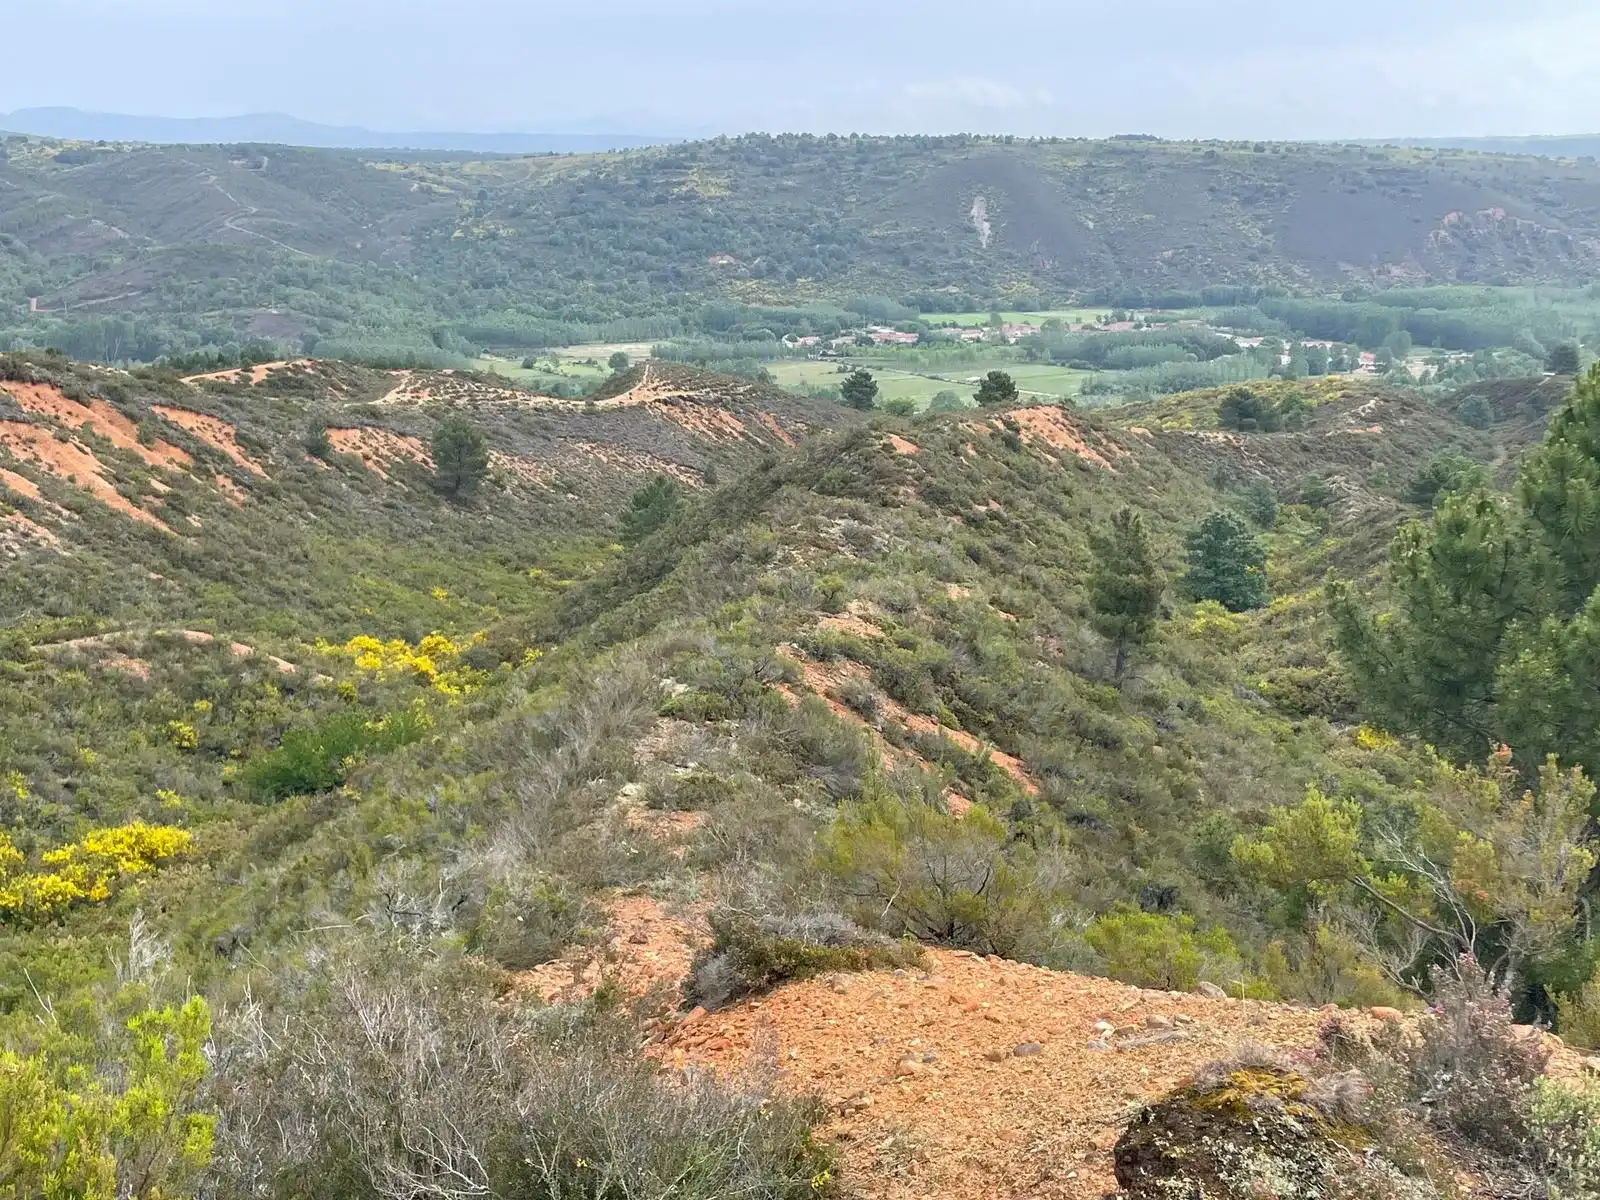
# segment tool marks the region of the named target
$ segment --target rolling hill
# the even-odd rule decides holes
[[[0,163],[0,277],[9,335],[50,338],[98,321],[95,337],[116,336],[113,358],[143,358],[259,336],[301,347],[322,340],[425,341],[443,325],[465,331],[544,323],[642,322],[630,337],[664,337],[709,300],[776,303],[882,295],[928,307],[1034,307],[1074,297],[1148,296],[1269,286],[1305,291],[1437,282],[1589,282],[1600,262],[1600,170],[1593,163],[1439,150],[1298,145],[761,136],[594,155],[475,159],[250,145],[174,147],[11,138]]]
[[[1437,453],[1490,469],[1514,461],[1542,436],[1543,380],[1498,385],[1484,430],[1412,391],[1347,377],[1250,383],[1250,400],[1294,419],[1267,432],[1224,427],[1238,389],[1203,391],[1094,415],[1039,402],[873,421],[752,382],[651,361],[577,402],[535,395],[482,375],[295,360],[204,374],[99,368],[33,354],[0,365],[0,1101],[34,1113],[89,1111],[96,1097],[161,1097],[134,1137],[80,1135],[118,1179],[143,1169],[170,1195],[483,1195],[620,1194],[720,1197],[1100,1195],[1112,1182],[1162,1195],[1152,1124],[1188,1111],[1295,1125],[1268,1148],[1325,1177],[1398,1180],[1394,1196],[1435,1196],[1482,1177],[1505,1193],[1542,1183],[1530,1154],[1457,1134],[1432,1059],[1447,1025],[1420,1008],[1417,947],[1322,876],[1320,899],[1249,869],[1249,855],[1325,796],[1375,857],[1385,828],[1494,783],[1368,723],[1333,643],[1324,580],[1368,581],[1395,529],[1426,512],[1412,478]],[[1197,521],[1224,512],[1263,549],[1270,600],[1238,611],[1192,597],[1182,578]],[[1519,1090],[1546,1070],[1581,1083],[1584,1059],[1494,1007],[1482,1045],[1494,1058],[1489,1114],[1523,1120]],[[1124,673],[1105,614],[1106,530],[1142,528],[1159,593]],[[476,426],[490,451],[482,494],[452,502],[433,488],[432,435],[448,417]],[[1564,942],[1514,994],[1520,1019],[1549,1018],[1592,963]],[[680,485],[655,528],[614,540],[664,476]],[[72,1170],[58,1126],[35,1126],[35,1158]],[[1384,880],[1390,905],[1408,903],[1420,871]],[[1564,1033],[1585,1039],[1582,1007],[1560,1009]]]

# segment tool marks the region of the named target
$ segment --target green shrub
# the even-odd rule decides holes
[[[1532,1148],[1548,1188],[1551,1200],[1589,1200],[1600,1195],[1600,1088],[1593,1083],[1567,1084],[1542,1078],[1534,1084],[1531,1108]]]
[[[1191,991],[1204,979],[1226,982],[1239,966],[1238,951],[1226,931],[1219,926],[1198,933],[1192,916],[1141,912],[1130,908],[1100,916],[1089,926],[1084,938],[1103,959],[1109,976],[1139,987]]]
[[[374,721],[359,711],[341,712],[308,729],[291,729],[282,735],[278,748],[250,762],[240,774],[246,791],[260,799],[270,800],[325,791],[343,783],[352,761],[365,753],[390,751],[420,739],[428,727],[428,718],[419,708],[396,710]]]
[[[1597,965],[1593,975],[1576,993],[1558,996],[1556,1000],[1558,1018],[1557,1027],[1563,1039],[1570,1044],[1591,1049],[1600,1048],[1600,965]]]
[[[646,807],[677,811],[708,811],[733,800],[740,794],[740,785],[710,770],[693,769],[677,775],[657,786],[650,788],[646,795]]]
[[[832,913],[814,913],[791,917],[766,916],[756,919],[726,910],[710,916],[713,942],[694,962],[686,990],[689,999],[712,1010],[741,995],[768,990],[786,981],[807,979],[822,973],[863,971],[920,965],[924,958],[922,947],[910,939],[895,940],[864,930],[844,916]]]
[[[980,805],[958,818],[924,796],[901,797],[888,790],[873,773],[863,784],[863,801],[847,807],[819,837],[818,864],[860,921],[890,934],[1011,957],[1036,957],[1046,953],[1055,936],[1055,917],[1066,905],[1065,893],[1041,866],[1041,855],[1030,844],[1012,839],[1004,823]]]
[[[525,871],[490,886],[472,940],[479,951],[510,970],[526,970],[552,960],[580,936],[589,912],[583,900],[561,881],[539,872]]]
[[[201,1094],[209,1072],[206,1050],[211,1030],[211,1015],[203,1000],[192,998],[180,1008],[143,1011],[125,1022],[102,1064],[82,1061],[83,1049],[63,1033],[57,1020],[50,1022],[49,1043],[31,1055],[0,1049],[0,1196],[44,1200],[103,1200],[123,1196],[156,1197],[190,1195],[211,1161],[215,1118],[205,1112]]]

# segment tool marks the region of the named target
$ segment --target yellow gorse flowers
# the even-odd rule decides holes
[[[8,915],[38,917],[51,915],[79,902],[99,902],[108,898],[114,884],[125,878],[150,871],[162,862],[185,855],[192,846],[192,835],[183,829],[135,822],[123,826],[92,831],[79,841],[47,852],[40,856],[46,870],[24,871],[26,860],[7,834],[0,832],[0,919]]]
[[[359,635],[342,644],[319,641],[314,648],[320,653],[349,660],[356,669],[380,679],[395,679],[411,677],[445,695],[459,696],[479,685],[481,673],[460,663],[460,657],[467,649],[483,640],[481,632],[464,641],[456,641],[436,631],[428,635],[414,646],[400,639],[384,641],[369,635]]]

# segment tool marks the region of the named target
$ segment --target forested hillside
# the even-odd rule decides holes
[[[160,147],[8,139],[0,159],[0,337],[108,361],[139,360],[256,340],[297,351],[371,356],[400,347],[460,355],[480,345],[534,348],[567,340],[655,340],[707,328],[701,311],[709,300],[786,304],[878,297],[911,312],[1047,308],[1056,303],[1230,304],[1272,290],[1321,291],[1436,283],[1589,283],[1600,265],[1600,170],[1592,162],[1407,149],[1304,145],[759,136],[599,155],[466,159],[250,146]]]
[[[616,373],[586,400],[536,396],[488,376],[305,360],[195,374],[85,366],[31,354],[0,357],[0,1107],[0,1177],[23,1195],[391,1198],[1024,1195],[1159,1194],[1160,1165],[1247,1139],[1269,1168],[1379,1196],[1495,1195],[1578,1196],[1591,1186],[1596,1095],[1579,1054],[1512,1021],[1553,1026],[1572,1047],[1600,1047],[1600,978],[1586,914],[1595,864],[1591,743],[1594,555],[1556,535],[1594,512],[1600,377],[1503,382],[1440,401],[1369,377],[1258,380],[1097,413],[994,394],[983,407],[900,420],[659,361]],[[1438,691],[1417,690],[1418,664],[1448,653]]]

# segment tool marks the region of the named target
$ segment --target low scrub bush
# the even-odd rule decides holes
[[[1569,1044],[1593,1049],[1600,1048],[1600,965],[1591,978],[1573,994],[1558,996],[1556,1002],[1559,1032]]]
[[[0,1196],[57,1200],[108,1200],[122,1196],[157,1197],[190,1195],[211,1160],[215,1118],[204,1111],[203,1092],[209,1070],[205,1050],[211,1030],[211,1015],[203,1000],[192,998],[180,1008],[146,1009],[126,1021],[102,1050],[102,1062],[83,1062],[83,1049],[51,1022],[44,1044],[29,1054],[0,1049]]]
[[[922,795],[898,796],[874,773],[865,781],[862,800],[847,807],[819,837],[818,865],[861,921],[886,933],[1009,957],[1036,958],[1047,954],[1059,933],[1058,913],[1068,906],[1063,880],[1056,878],[1059,862],[1025,841],[1013,840],[1004,822],[979,804],[958,819],[933,799]]]
[[[787,981],[804,979],[828,972],[853,972],[917,965],[923,961],[923,949],[910,939],[895,940],[863,929],[847,918],[834,913],[813,913],[790,917],[766,916],[755,918],[725,910],[710,917],[714,942],[693,964],[687,990],[690,999],[712,1010],[743,994],[764,991]]]
[[[1543,1078],[1533,1086],[1531,1110],[1532,1148],[1551,1200],[1587,1200],[1600,1195],[1600,1088],[1593,1084],[1570,1085]]]
[[[526,970],[555,959],[563,949],[580,937],[589,915],[585,901],[559,879],[537,872],[517,872],[509,879],[490,885],[472,938],[477,949],[509,970]]]
[[[1432,971],[1434,1006],[1421,1022],[1419,1042],[1405,1054],[1414,1093],[1428,1108],[1432,1122],[1469,1141],[1505,1153],[1514,1153],[1527,1142],[1533,1089],[1550,1056],[1541,1039],[1524,1036],[1514,1025],[1510,1002],[1470,954],[1458,958],[1454,974],[1435,966]]]
[[[618,1016],[595,1006],[528,1011],[493,999],[491,982],[465,960],[422,961],[396,949],[340,946],[294,990],[299,998],[279,1011],[253,1006],[234,1013],[219,1041],[220,1101],[215,1194],[221,1198],[304,1195],[441,1200],[470,1196],[590,1198],[604,1200],[668,1196],[688,1200],[742,1196],[808,1200],[829,1192],[830,1162],[810,1136],[822,1113],[816,1102],[777,1095],[769,1068],[729,1078],[706,1073],[669,1078],[634,1052],[636,1034]]]
[[[29,919],[48,917],[81,902],[98,902],[108,899],[114,886],[124,879],[154,870],[159,864],[188,854],[193,837],[183,829],[135,822],[124,826],[93,831],[77,842],[45,852],[41,857],[42,870],[22,870],[27,860],[4,831],[0,831],[0,918],[11,916]]]
[[[250,762],[240,774],[246,790],[258,799],[270,800],[325,791],[344,782],[353,761],[363,754],[389,751],[419,740],[429,727],[429,718],[421,708],[394,711],[374,721],[359,711],[340,712],[309,729],[291,729],[283,734],[278,748]]]
[[[1239,954],[1227,932],[1219,926],[1199,932],[1192,916],[1172,915],[1127,909],[1099,916],[1085,932],[1085,939],[1104,961],[1106,972],[1112,977],[1139,987],[1191,991],[1203,980],[1225,983],[1238,976]]]

